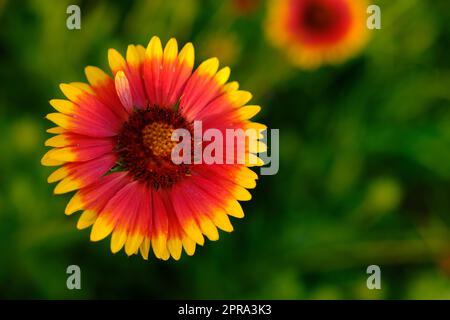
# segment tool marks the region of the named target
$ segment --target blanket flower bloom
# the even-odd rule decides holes
[[[240,90],[237,82],[227,82],[231,71],[228,67],[219,69],[219,59],[213,58],[203,61],[194,72],[194,46],[189,42],[178,52],[177,40],[171,38],[163,49],[159,37],[153,37],[146,48],[139,45],[128,45],[125,59],[117,50],[110,49],[107,55],[113,78],[99,68],[88,66],[85,71],[89,84],[77,82],[59,85],[67,99],[54,99],[49,102],[58,112],[48,114],[46,118],[58,125],[47,131],[55,135],[46,141],[45,145],[53,148],[43,156],[41,163],[46,166],[61,166],[48,177],[48,183],[58,182],[54,191],[57,195],[77,190],[65,208],[66,215],[82,210],[77,226],[81,230],[92,225],[90,236],[91,241],[99,241],[111,234],[111,250],[114,254],[124,248],[127,255],[140,254],[147,260],[151,248],[157,258],[167,260],[171,256],[178,261],[183,249],[189,255],[193,255],[197,245],[204,245],[204,236],[213,241],[219,238],[218,228],[229,233],[233,230],[228,215],[242,219],[244,214],[239,202],[252,199],[248,189],[255,188],[258,175],[248,167],[263,165],[256,153],[265,151],[266,146],[260,139],[265,126],[248,120],[260,111],[260,106],[246,105],[253,96],[248,92]],[[245,161],[228,164],[176,164],[170,159],[175,143],[171,138],[175,129],[193,130],[193,121],[201,121],[204,129],[212,128],[224,132],[229,129],[257,129],[256,147],[245,147]]]
[[[366,25],[366,0],[272,0],[269,5],[266,27],[266,34],[272,44],[286,51],[289,58],[297,66],[306,69],[313,69],[325,64],[339,64],[357,54],[367,42],[368,32]]]

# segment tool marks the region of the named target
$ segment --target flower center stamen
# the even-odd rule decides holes
[[[143,139],[143,143],[152,153],[154,155],[158,157],[165,157],[170,155],[172,150],[175,146],[176,142],[171,140],[172,133],[175,129],[169,124],[161,122],[153,122],[153,123],[146,125],[142,131]]]

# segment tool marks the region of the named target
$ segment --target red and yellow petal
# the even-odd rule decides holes
[[[170,107],[176,104],[181,97],[182,91],[191,75],[194,63],[194,49],[191,43],[186,44],[178,54],[178,44],[174,38],[170,39],[163,50],[161,40],[157,37],[153,37],[150,41],[146,49],[143,67],[143,73],[146,92],[150,105],[157,105],[161,107]]]
[[[112,78],[102,70],[99,68],[91,66],[85,67],[85,73],[88,80],[91,86],[97,97],[104,105],[109,106],[112,111],[121,119],[124,121],[128,119],[128,114],[121,103],[118,96],[116,92],[115,84]]]
[[[77,133],[96,137],[103,136],[113,136],[117,134],[123,122],[111,108],[105,105],[98,99],[96,95],[71,84],[61,84],[60,86],[61,90],[64,94],[72,103],[76,105],[73,109],[71,114],[51,114],[48,116],[49,120],[53,121],[58,125],[64,128]],[[58,121],[62,122],[64,125],[59,124]]]
[[[65,193],[79,189],[96,182],[115,165],[117,158],[116,154],[110,153],[93,160],[82,162],[67,163],[52,173],[48,178],[48,183],[58,182],[54,192],[57,194]]]
[[[47,140],[47,145],[57,145],[62,147],[57,147],[50,150],[45,154],[41,160],[42,165],[51,166],[56,162],[62,163],[71,162],[81,162],[95,159],[112,152],[116,142],[110,139],[90,139],[84,138],[74,139],[79,143],[73,144],[68,140],[72,137],[70,134],[66,135],[64,134]]]
[[[70,214],[79,210],[88,210],[99,214],[113,196],[127,184],[132,181],[126,172],[115,172],[103,176],[94,183],[87,186],[81,189],[73,196],[75,199],[72,207],[70,202],[66,209],[66,214]]]
[[[184,90],[183,89],[182,97],[180,101],[180,112],[189,120],[199,119],[198,114],[200,112],[212,101],[223,93],[223,86],[229,78],[230,72],[229,68],[224,68],[218,71],[219,65],[219,60],[216,58],[211,58],[203,62],[199,66],[189,79]]]

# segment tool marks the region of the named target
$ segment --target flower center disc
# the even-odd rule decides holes
[[[124,124],[118,136],[116,153],[117,152],[119,156],[119,169],[129,171],[135,180],[143,181],[151,185],[156,189],[163,188],[168,188],[181,179],[190,173],[189,165],[181,164],[175,164],[171,158],[172,149],[176,146],[177,142],[171,140],[172,134],[175,129],[182,128],[192,131],[191,126],[180,114],[171,109],[153,106],[143,110],[141,109],[135,111]]]
[[[291,12],[296,13],[292,15],[290,23],[291,30],[304,41],[313,45],[329,44],[337,41],[344,37],[351,25],[351,15],[349,6],[345,1],[339,0],[291,0]]]

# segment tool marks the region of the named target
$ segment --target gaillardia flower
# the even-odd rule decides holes
[[[276,46],[286,51],[287,55],[295,65],[305,69],[314,69],[323,64],[338,64],[355,55],[366,44],[368,37],[368,31],[366,25],[366,0],[272,0],[269,5],[266,27],[266,33],[270,41]]]
[[[92,225],[90,239],[97,242],[111,234],[111,250],[114,254],[124,247],[127,255],[140,254],[147,260],[150,247],[157,258],[166,260],[171,256],[178,261],[183,249],[189,255],[193,255],[197,244],[204,245],[204,235],[210,240],[217,240],[219,236],[217,228],[229,232],[234,230],[227,215],[239,218],[245,216],[239,202],[251,199],[248,189],[256,187],[257,174],[247,167],[263,165],[256,153],[265,151],[266,145],[259,140],[266,126],[248,120],[261,110],[259,106],[246,105],[252,97],[249,92],[240,90],[237,82],[227,82],[230,74],[228,66],[219,70],[218,58],[207,59],[194,71],[194,49],[191,43],[186,44],[179,53],[176,40],[171,38],[163,49],[159,37],[153,37],[147,47],[129,45],[124,59],[114,48],[109,50],[108,57],[113,79],[97,67],[88,66],[85,71],[89,84],[77,82],[59,85],[67,99],[54,99],[49,102],[57,111],[46,116],[58,126],[47,130],[54,135],[44,143],[53,148],[45,154],[41,161],[44,166],[61,166],[49,176],[48,183],[58,182],[54,192],[60,194],[77,190],[64,210],[67,215],[82,210],[77,226],[80,230]],[[176,145],[173,134],[175,130],[182,129],[195,135],[195,124],[200,120],[203,130],[211,129],[224,133],[229,130],[257,130],[257,137],[244,136],[247,142],[252,138],[254,143],[245,144],[244,159],[230,163],[193,162],[174,163],[172,155]],[[235,155],[236,148],[224,148],[224,153]],[[200,142],[201,148],[207,148],[206,142]],[[197,148],[199,141],[193,142]]]

